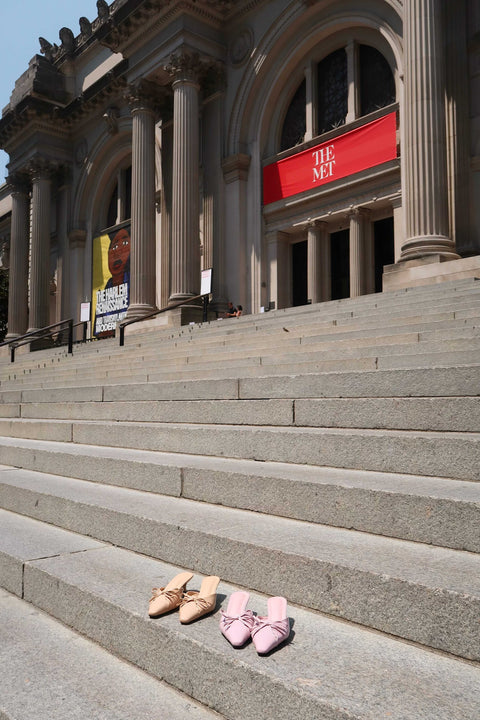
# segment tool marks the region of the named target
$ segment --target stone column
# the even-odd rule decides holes
[[[51,220],[51,175],[54,168],[46,159],[36,158],[29,166],[32,183],[31,241],[30,274],[30,304],[29,331],[43,328],[50,324],[49,312],[50,292],[50,242]]]
[[[245,307],[247,303],[247,279],[248,275],[247,246],[247,186],[251,157],[245,154],[237,154],[224,159],[222,164],[225,186],[224,191],[225,195],[224,206],[229,209],[225,221],[224,241],[225,249],[225,275],[228,280],[228,298],[236,304],[240,302]]]
[[[57,266],[56,322],[66,319],[72,316],[70,309],[68,293],[69,282],[68,247],[68,237],[70,210],[71,174],[69,168],[63,168],[59,174],[57,200],[57,247],[58,251]],[[80,319],[73,315],[73,316],[75,322]]]
[[[447,101],[446,119],[448,152],[447,159],[449,170],[449,187],[450,233],[459,254],[470,255],[478,253],[470,223],[470,163],[469,70],[467,28],[468,29],[466,0],[445,3],[447,46],[447,69],[446,73]]]
[[[224,219],[223,210],[224,204],[222,163],[223,117],[223,73],[218,68],[215,76],[217,92],[210,97],[203,110],[203,147],[204,189],[203,212],[204,246],[202,269],[213,268],[212,283],[212,310],[223,311],[227,307],[225,267]]]
[[[70,279],[68,288],[69,292],[68,305],[69,303],[70,314],[77,323],[80,319],[80,303],[86,299],[84,292],[84,275],[85,255],[86,233],[83,229],[73,229],[68,233],[69,249],[69,259]],[[76,328],[76,339],[80,338],[82,334],[82,328]]]
[[[156,88],[151,83],[141,82],[136,87],[130,87],[127,96],[131,107],[132,119],[132,182],[131,225],[130,278],[130,298],[127,319],[138,318],[156,309],[156,286],[155,185],[155,120]]]
[[[309,225],[307,236],[307,297],[312,303],[316,303],[329,300],[331,296],[330,246],[329,241],[328,226],[326,222],[316,221]]]
[[[438,254],[441,259],[453,259],[458,257],[454,251],[453,241],[449,237],[445,108],[445,72],[442,48],[442,13],[438,0],[407,0],[404,4],[405,70],[404,119],[404,135],[403,154],[405,186],[406,238],[402,248],[401,260],[408,260]]]
[[[172,159],[173,137],[173,124],[170,122],[166,124],[162,123],[161,134],[161,156],[162,178],[161,201],[161,225],[160,248],[160,306],[163,307],[167,306],[170,293],[170,277],[171,265],[170,261],[171,249],[172,215]]]
[[[356,297],[365,294],[366,238],[369,221],[369,212],[361,208],[357,208],[349,215],[350,221],[349,252],[350,252],[350,297]]]
[[[8,182],[11,188],[12,206],[10,248],[10,259],[8,307],[8,332],[6,336],[7,340],[23,334],[27,331],[28,317],[28,260],[29,238],[29,187],[26,178],[14,175],[8,177]]]
[[[199,219],[199,76],[200,64],[198,54],[183,52],[171,57],[168,69],[173,78],[174,112],[172,198],[172,265],[170,302],[176,302],[198,295],[200,288],[200,252]]]
[[[288,279],[289,275],[289,271],[287,251],[289,247],[289,235],[280,231],[275,231],[267,234],[267,252],[268,274],[269,302],[274,303],[274,309],[284,308],[288,306],[290,300],[288,291],[289,287]]]

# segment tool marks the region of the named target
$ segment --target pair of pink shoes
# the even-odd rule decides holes
[[[283,597],[272,597],[268,599],[268,617],[255,616],[251,610],[246,608],[249,598],[249,593],[242,591],[237,591],[230,596],[226,613],[221,611],[220,631],[234,647],[242,647],[251,637],[256,649],[259,654],[265,654],[269,652],[290,636],[290,624],[287,615],[287,600]]]

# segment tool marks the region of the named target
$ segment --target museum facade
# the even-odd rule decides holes
[[[477,0],[367,0],[116,0],[111,4],[98,0],[96,19],[79,18],[80,33],[61,27],[58,44],[40,37],[40,50],[17,81],[0,121],[0,145],[9,155],[7,184],[0,189],[0,231],[4,265],[9,268],[8,337],[13,337],[69,317],[79,320],[81,309],[87,307],[93,336],[109,335],[121,319],[140,318],[160,308],[185,302],[200,293],[202,271],[212,269],[211,311],[221,313],[229,300],[257,312],[480,274],[480,7]],[[186,306],[168,314],[172,323],[189,322],[201,308]]]

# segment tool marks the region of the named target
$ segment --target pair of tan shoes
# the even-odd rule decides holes
[[[148,611],[150,617],[157,617],[179,607],[179,619],[182,624],[187,624],[214,610],[216,606],[216,593],[220,578],[216,576],[209,576],[204,578],[199,591],[186,591],[186,585],[192,579],[193,574],[184,572],[177,575],[164,588],[153,588]]]

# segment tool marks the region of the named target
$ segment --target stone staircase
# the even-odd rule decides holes
[[[0,652],[9,687],[0,691],[0,720],[183,718],[366,720],[477,720],[480,709],[480,280],[461,281],[142,334],[127,333],[125,348],[112,339],[75,348],[71,357],[61,349],[18,355],[15,363],[0,362],[0,541]],[[252,610],[264,615],[269,595],[285,595],[293,628],[289,642],[264,658],[251,645],[234,650],[218,631],[219,610],[238,587],[250,590]],[[220,575],[218,611],[189,626],[180,625],[177,612],[152,620],[146,614],[151,587],[164,585],[183,568],[195,573],[188,589],[198,589],[203,575]]]

